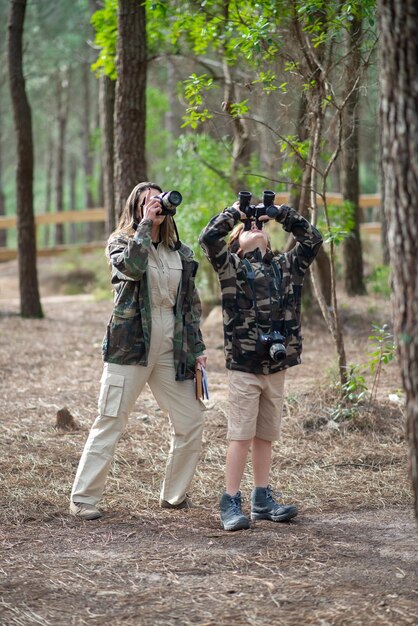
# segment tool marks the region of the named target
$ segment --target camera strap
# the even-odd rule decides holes
[[[244,266],[247,279],[252,291],[255,316],[256,328],[258,333],[258,327],[259,313],[256,294],[255,283],[255,273],[253,267],[248,259],[244,258],[242,261]],[[271,265],[272,265],[277,287],[279,309],[278,314],[283,308],[283,304],[282,281],[281,272],[275,261],[273,260]],[[270,275],[267,275],[263,263],[262,270],[268,284],[270,305],[271,312],[273,313],[273,303],[271,283],[271,279]],[[272,329],[279,325],[280,319],[272,319]]]

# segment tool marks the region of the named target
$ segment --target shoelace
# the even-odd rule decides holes
[[[283,495],[282,492],[278,491],[272,489],[271,486],[267,486],[266,491],[267,489],[267,498],[276,504],[279,504],[275,501],[278,499],[282,499]]]
[[[237,497],[232,497],[231,500],[233,505],[234,511],[234,513],[241,515],[241,499]]]

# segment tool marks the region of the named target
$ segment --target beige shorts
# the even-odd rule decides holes
[[[227,438],[231,440],[246,440],[251,439],[255,436],[261,439],[272,441],[280,439],[284,392],[285,370],[269,375],[258,375],[229,369],[229,409]]]

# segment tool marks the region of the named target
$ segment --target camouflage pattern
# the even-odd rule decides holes
[[[152,243],[151,236],[152,220],[143,220],[139,225],[133,238],[120,233],[108,242],[107,253],[110,261],[112,273],[112,285],[114,289],[114,309],[102,345],[104,361],[125,365],[140,365],[147,366],[151,333],[151,302],[147,280],[148,252]],[[182,264],[182,276],[174,309],[175,321],[173,348],[176,380],[192,379],[194,375],[196,357],[201,355],[205,349],[200,329],[201,307],[200,299],[195,284],[195,280],[198,264],[194,259],[192,251],[182,243],[178,251]]]
[[[222,213],[214,217],[200,234],[199,241],[208,259],[218,275],[221,287],[224,329],[224,339],[226,363],[226,368],[257,374],[270,374],[300,363],[302,341],[300,320],[302,284],[306,270],[313,261],[322,243],[322,238],[318,230],[292,208],[282,205],[277,221],[282,224],[284,230],[292,233],[296,240],[296,245],[290,252],[274,256],[270,250],[262,257],[259,249],[245,254],[244,259],[248,259],[254,272],[254,286],[258,311],[256,320],[253,291],[243,259],[228,250],[225,238],[240,219],[240,212],[234,207],[225,209]],[[256,352],[256,341],[260,332],[267,333],[271,330],[273,320],[280,325],[279,329],[286,338],[287,355],[280,363],[274,362],[268,355],[258,356]],[[278,282],[273,269],[274,262],[281,275],[281,298],[278,287]]]

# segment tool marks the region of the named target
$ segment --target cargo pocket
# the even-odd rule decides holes
[[[124,383],[124,376],[117,374],[109,373],[105,373],[102,378],[101,383],[101,388],[98,405],[100,415],[114,417],[118,416],[122,398]]]

